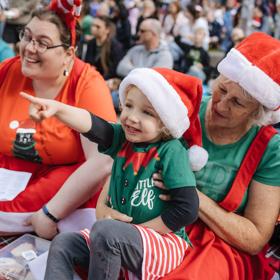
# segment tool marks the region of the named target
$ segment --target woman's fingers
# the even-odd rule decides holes
[[[166,188],[162,180],[162,175],[159,173],[154,173],[153,176],[154,185],[159,188],[165,190],[166,190]]]
[[[170,195],[164,194],[160,194],[159,197],[162,201],[170,201],[171,199]]]

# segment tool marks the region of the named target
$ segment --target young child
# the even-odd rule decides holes
[[[201,129],[197,113],[199,109],[202,92],[200,80],[169,69],[159,69],[138,68],[130,72],[120,85],[120,99],[122,107],[119,124],[111,124],[82,109],[63,104],[53,100],[38,98],[22,93],[24,97],[33,103],[29,114],[36,120],[54,116],[93,141],[98,143],[100,151],[111,156],[114,160],[109,190],[104,188],[96,211],[103,204],[106,196],[107,211],[99,217],[108,219],[99,219],[94,225],[90,233],[85,230],[80,233],[60,233],[53,241],[50,249],[45,279],[72,279],[74,264],[89,267],[89,279],[118,279],[121,267],[125,268],[141,279],[159,279],[177,267],[181,262],[188,246],[185,226],[196,220],[198,213],[198,197],[195,188],[196,184],[189,160],[191,159],[193,169],[198,170],[207,162],[207,152],[194,144],[201,145]],[[164,184],[168,188],[171,199],[167,203],[158,197],[164,192],[154,186],[152,177],[154,173],[161,171]],[[121,221],[109,219],[113,210],[126,214]],[[188,152],[180,138],[183,134],[189,146],[193,145]],[[192,162],[193,152],[197,159]]]

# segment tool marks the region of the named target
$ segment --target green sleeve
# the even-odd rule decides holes
[[[185,187],[187,186],[190,187],[196,186],[195,176],[191,169],[189,161],[188,151],[182,144],[179,140],[172,140],[170,144],[164,149],[160,159],[162,170],[163,177],[163,181],[166,187],[170,189],[172,188]]]

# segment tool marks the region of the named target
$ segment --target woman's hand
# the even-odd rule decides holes
[[[167,189],[164,184],[162,180],[162,177],[161,172],[157,172],[159,173],[154,173],[153,176],[154,185],[160,189],[164,190],[168,190]],[[160,194],[159,197],[161,200],[166,201],[170,201],[170,195],[166,194]]]
[[[46,216],[41,209],[36,212],[28,219],[26,220],[25,225],[32,225],[37,235],[41,237],[49,240],[53,238],[58,232],[57,228],[57,224],[55,223]]]
[[[24,92],[21,92],[20,95],[24,98],[31,102],[29,112],[30,117],[34,120],[37,121],[41,121],[46,118],[53,116],[58,112],[59,108],[59,104],[58,102],[54,100],[46,99],[35,97]]]

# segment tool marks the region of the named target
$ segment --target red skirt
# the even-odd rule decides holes
[[[202,222],[200,220],[188,228],[189,237],[194,247],[188,249],[183,262],[179,267],[169,274],[161,279],[166,280],[200,280],[202,279],[213,280],[271,280],[274,274],[273,270],[269,265],[269,260],[264,257],[264,251],[254,257],[233,248],[218,237]]]
[[[52,198],[59,190],[68,178],[82,163],[78,163],[70,165],[48,165],[25,161],[17,158],[0,155],[0,168],[4,168],[15,171],[20,171],[32,173],[32,175],[25,190],[18,194],[13,200],[7,201],[0,201],[0,232],[25,232],[30,230],[23,226],[23,221],[34,212],[38,210]],[[94,196],[80,208],[85,209],[91,209],[95,208],[99,193]],[[77,191],[79,191],[79,187],[77,184]],[[100,185],[100,190],[102,186]]]

